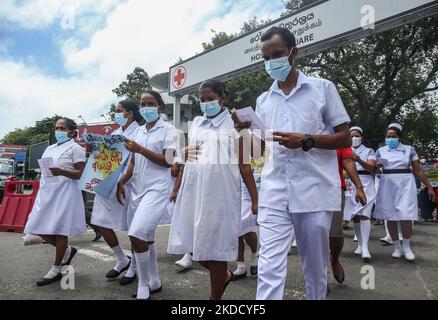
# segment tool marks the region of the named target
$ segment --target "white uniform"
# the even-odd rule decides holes
[[[376,197],[376,193],[374,176],[365,170],[360,164],[361,163],[356,162],[356,168],[359,174],[367,199],[367,203],[364,207],[360,202],[358,204],[355,199],[356,188],[352,183],[352,192],[347,194],[346,195],[346,199],[344,213],[344,221],[350,221],[356,215],[360,216],[364,216],[370,218],[373,206],[375,202]],[[373,150],[362,145],[358,147],[353,149],[355,153],[359,155],[359,156],[363,161],[368,162],[368,160],[376,160],[375,154]]]
[[[121,205],[118,201],[116,196],[117,190],[117,186],[116,184],[108,200],[98,195],[95,196],[91,222],[91,224],[101,227],[118,231],[127,231],[128,227],[127,210],[132,186],[131,185],[131,180],[125,184],[126,194],[125,205]],[[134,121],[124,132],[121,127],[114,131],[111,135],[122,135],[129,139],[133,139],[137,136],[139,125]],[[121,175],[125,174],[129,162],[129,158],[124,169]]]
[[[129,202],[127,215],[129,228],[128,235],[144,241],[154,241],[154,236],[155,230],[169,202],[168,192],[169,188],[169,177],[171,173],[170,169],[154,163],[145,157],[139,154],[135,154],[135,165],[133,175],[131,179],[132,186],[131,197]],[[154,126],[148,131],[144,125],[139,129],[135,141],[142,146],[158,154],[163,154],[166,149],[170,149],[177,150],[177,132],[176,128],[160,119],[159,119]]]
[[[404,145],[400,143],[397,148],[391,149],[387,146],[380,148],[376,153],[377,160],[386,159],[389,164],[383,168],[384,172],[380,179],[376,202],[375,217],[379,219],[391,221],[418,221],[418,209],[417,190],[413,173],[385,173],[385,170],[400,169],[411,170],[411,162],[419,159],[418,155],[413,147],[408,145]]]
[[[213,119],[209,119],[205,116],[195,118],[189,133],[189,145],[202,145],[201,153],[197,161],[190,161],[185,164],[181,186],[176,203],[169,237],[168,252],[172,254],[184,254],[188,252],[193,252],[193,261],[235,261],[237,256],[241,206],[241,181],[237,154],[235,145],[239,137],[228,110],[224,110]]]
[[[170,201],[170,197],[174,188],[176,181],[177,178],[170,175],[169,180],[168,204],[165,212],[161,218],[159,224],[160,225],[166,225],[171,223],[174,209],[174,203]],[[175,163],[182,163],[181,158],[177,157],[174,159]]]
[[[294,226],[298,248],[305,276],[308,299],[325,299],[327,287],[327,268],[329,256],[329,232],[333,212],[341,210],[341,187],[336,150],[313,149],[308,152],[298,149],[292,150],[278,144],[266,142],[267,154],[262,175],[262,182],[259,197],[259,207],[258,222],[260,230],[260,241],[257,300],[283,299],[284,289],[287,272],[287,258],[289,246],[291,242],[291,231]],[[276,80],[270,89],[258,98],[256,112],[266,127],[275,131],[296,132],[317,135],[333,135],[333,128],[350,121],[339,95],[334,84],[327,80],[308,77],[299,71],[297,85],[288,96],[284,94]]]
[[[33,207],[24,231],[25,234],[46,235],[60,235],[67,236],[80,235],[84,234],[86,229],[85,218],[85,210],[82,195],[76,180],[61,176],[54,178],[48,178],[43,174],[40,181],[40,187]],[[86,162],[85,150],[72,140],[70,140],[60,145],[56,144],[49,146],[45,151],[41,158],[52,158],[54,162],[54,167],[58,167],[62,169],[69,170],[74,169],[74,164],[81,162]]]
[[[248,190],[244,182],[245,181],[241,181],[242,196],[241,211],[241,217],[239,237],[245,235],[251,232],[257,232],[258,230],[257,220],[257,216],[253,214],[251,209],[252,207],[252,201]],[[258,192],[260,190],[261,182],[261,173],[257,172],[254,168],[252,169]]]

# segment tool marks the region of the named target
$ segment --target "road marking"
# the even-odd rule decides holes
[[[95,250],[89,249],[78,249],[78,253],[82,254],[93,259],[94,259],[106,262],[115,261],[117,260],[114,256],[107,254],[102,253]]]
[[[422,274],[421,269],[419,265],[417,265],[416,268],[416,275],[417,279],[421,282],[426,292],[426,296],[431,300],[434,300],[434,296],[432,292],[428,287],[426,282],[425,282],[423,277]]]

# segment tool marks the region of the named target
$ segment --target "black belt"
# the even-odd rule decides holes
[[[384,169],[383,172],[383,174],[401,174],[412,173],[411,169]]]
[[[372,174],[365,170],[359,170],[357,171],[359,175],[370,175]]]

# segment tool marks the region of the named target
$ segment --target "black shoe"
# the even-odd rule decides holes
[[[232,276],[230,280],[233,281],[235,281],[246,277],[247,273],[245,270],[245,273],[237,275],[232,273]]]
[[[130,277],[124,276],[119,280],[119,284],[123,286],[130,284],[136,280],[137,279],[137,275],[135,273],[133,277]]]
[[[106,278],[110,279],[114,279],[119,277],[124,271],[128,270],[130,265],[131,261],[130,257],[128,257],[130,261],[129,262],[126,266],[119,271],[118,271],[114,269],[110,270],[106,275]]]
[[[256,276],[258,273],[258,266],[251,266],[250,269],[250,273],[252,276]]]
[[[95,230],[95,237],[92,241],[92,242],[96,242],[100,240],[102,236],[102,234],[98,231]]]
[[[60,281],[62,278],[62,273],[58,273],[55,277],[49,279],[45,278],[39,279],[41,280],[36,281],[36,285],[39,286],[43,286],[48,285],[52,283]]]
[[[77,249],[75,247],[71,247],[71,252],[69,258],[66,263],[62,263],[62,266],[70,265],[71,262],[73,258],[76,254],[77,253]]]

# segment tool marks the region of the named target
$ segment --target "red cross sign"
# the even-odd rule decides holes
[[[184,84],[186,80],[187,75],[187,71],[186,70],[182,65],[175,70],[173,75],[172,78],[173,86],[177,89],[181,88]]]

